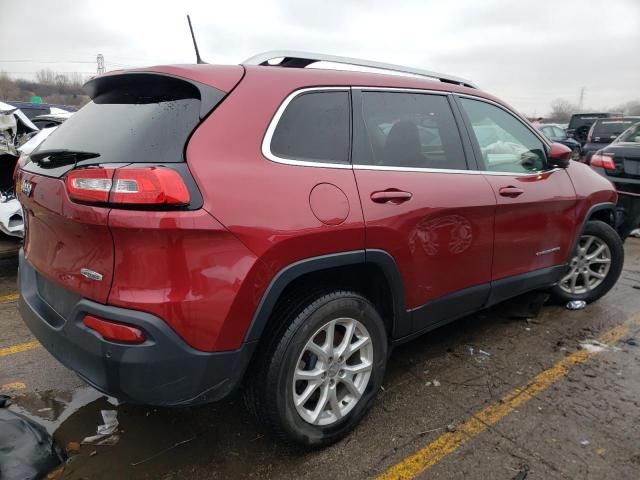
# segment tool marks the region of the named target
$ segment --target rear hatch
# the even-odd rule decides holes
[[[202,200],[184,161],[184,151],[187,140],[198,124],[225,96],[225,92],[212,86],[160,73],[131,72],[97,77],[85,86],[93,100],[57,129],[26,159],[22,159],[17,181],[18,197],[25,211],[25,257],[37,271],[40,294],[53,306],[65,290],[104,304],[109,296],[114,268],[114,243],[108,224],[109,215],[113,208],[142,210],[175,209],[193,210],[201,206]],[[243,69],[237,66],[237,81],[241,78]],[[164,187],[172,190],[175,195],[163,191]]]

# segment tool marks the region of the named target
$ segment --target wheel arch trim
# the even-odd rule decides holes
[[[575,237],[573,241],[571,249],[569,251],[569,256],[567,262],[571,260],[575,250],[578,242],[585,228],[587,223],[592,217],[594,213],[602,211],[609,210],[615,215],[616,208],[616,204],[611,202],[605,202],[592,205],[587,212],[581,222],[580,228],[578,229]]]
[[[262,295],[244,339],[245,343],[260,340],[278,300],[286,288],[293,282],[304,275],[338,267],[370,263],[380,267],[388,283],[392,296],[394,316],[392,326],[392,336],[396,336],[405,329],[410,328],[410,316],[407,312],[404,305],[404,291],[401,274],[395,260],[388,252],[381,250],[366,250],[365,249],[324,255],[302,259],[284,267],[274,276]]]

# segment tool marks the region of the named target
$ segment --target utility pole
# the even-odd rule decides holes
[[[98,54],[97,57],[97,75],[99,75],[105,73],[104,58],[103,54]]]
[[[579,100],[578,110],[581,112],[583,109],[583,105],[584,97],[585,87],[581,87],[580,95]]]

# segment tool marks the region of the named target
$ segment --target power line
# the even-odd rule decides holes
[[[0,70],[0,72],[10,74],[35,74],[39,72],[39,70],[25,71],[8,71]],[[95,74],[95,72],[93,71],[80,71],[77,70],[73,71],[57,71],[54,73],[67,74],[79,73],[84,74]]]
[[[72,63],[85,64],[90,64],[95,63],[92,61],[74,61],[70,60],[58,61],[53,61],[31,60],[0,60],[0,63],[35,63],[58,64]]]

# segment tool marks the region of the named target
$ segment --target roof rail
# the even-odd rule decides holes
[[[366,67],[427,77],[439,80],[443,82],[460,85],[472,88],[477,88],[474,84],[469,81],[462,78],[425,70],[409,67],[366,60],[346,57],[297,51],[275,50],[258,54],[242,62],[243,65],[277,66],[284,67],[303,68],[314,63],[322,61],[357,66]],[[268,63],[275,59],[282,59],[279,63],[275,64]]]

